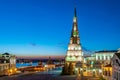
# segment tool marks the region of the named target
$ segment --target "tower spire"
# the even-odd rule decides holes
[[[77,17],[76,12],[76,6],[74,9],[74,17]]]
[[[78,28],[78,22],[76,12],[76,6],[74,9],[74,13],[73,17],[74,15],[73,20],[73,24],[72,22],[73,26],[72,24],[72,29],[71,33],[70,42],[68,46],[68,49],[66,59],[65,57],[66,62],[70,63],[68,62],[74,62],[72,63],[84,60],[82,58],[83,53],[82,55],[82,52],[80,40]]]
[[[76,11],[76,7],[75,6],[74,11],[73,24],[73,29],[72,27],[71,37],[78,37],[79,36],[78,33],[78,27],[77,18]]]
[[[77,67],[76,66],[77,63],[82,63],[84,59],[83,60],[83,55],[81,47],[80,40],[78,32],[78,25],[76,13],[76,8],[74,8],[74,14],[73,23],[71,35],[70,40],[70,42],[68,46],[67,54],[65,58],[65,66],[63,68],[63,74],[71,74],[69,75],[74,74],[74,69],[75,71]],[[70,71],[69,68],[69,67],[72,67]]]

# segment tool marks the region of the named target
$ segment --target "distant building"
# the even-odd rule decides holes
[[[43,66],[47,69],[51,69],[55,68],[55,65],[51,59],[51,58],[50,56],[46,64],[46,65]]]
[[[120,50],[116,53],[115,53],[112,59],[112,80],[120,80]]]
[[[13,74],[16,70],[16,56],[8,53],[3,53],[5,54],[0,54],[0,72],[1,74],[0,75],[8,75]]]

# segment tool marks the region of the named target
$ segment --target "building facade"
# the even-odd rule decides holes
[[[107,64],[109,65],[102,66],[102,76],[107,80],[112,80],[112,65],[111,64]]]
[[[120,50],[116,53],[115,53],[112,59],[112,80],[120,80]]]
[[[95,61],[97,61],[103,64],[104,65],[110,64],[111,62],[112,56],[113,58],[114,53],[115,53],[119,50],[102,50],[104,51],[99,51],[95,52],[94,57],[95,55]]]
[[[119,50],[104,50],[100,51],[96,51],[94,54],[90,54],[92,55],[84,58],[84,63],[85,63],[87,67],[86,66],[86,71],[90,71],[88,70],[93,71],[94,71],[95,75],[99,76],[103,75],[105,78],[109,77],[109,80],[111,79],[112,71],[112,67],[110,66],[111,64],[112,59],[113,55]]]
[[[1,74],[0,75],[9,75],[13,74],[16,70],[16,56],[8,53],[3,53],[5,54],[1,54],[0,57],[0,72]]]

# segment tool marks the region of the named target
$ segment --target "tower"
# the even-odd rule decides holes
[[[80,40],[78,28],[78,24],[76,12],[76,7],[74,10],[73,24],[70,40],[70,42],[68,46],[67,54],[65,58],[65,61],[69,63],[70,62],[75,63],[80,61],[81,63],[83,59],[82,58],[82,54],[83,56],[80,42]]]
[[[74,10],[73,25],[71,34],[70,41],[68,47],[67,54],[65,58],[65,64],[63,68],[62,73],[64,75],[71,75],[75,74],[75,72],[76,64],[80,63],[80,65],[83,61],[82,56],[83,56],[81,47],[79,33],[78,28],[78,24],[76,12],[76,7]]]

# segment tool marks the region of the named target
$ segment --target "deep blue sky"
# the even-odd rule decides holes
[[[18,55],[64,55],[66,54],[67,48],[69,41],[72,27],[72,23],[74,12],[74,4],[76,4],[78,20],[79,30],[80,37],[82,46],[90,50],[99,50],[110,49],[108,50],[114,49],[118,49],[120,46],[120,0],[68,0],[0,0],[0,53],[7,52]]]

